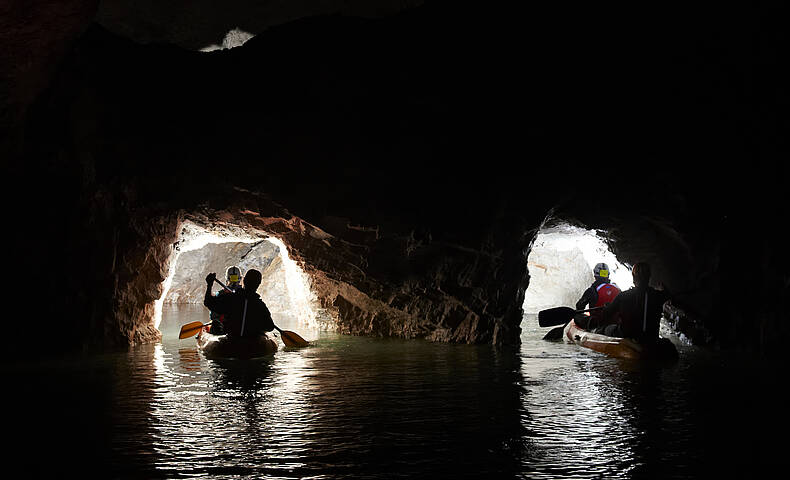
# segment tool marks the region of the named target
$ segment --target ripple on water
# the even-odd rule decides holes
[[[55,364],[33,364],[4,369],[11,400],[10,434],[18,440],[10,458],[27,458],[28,452],[45,450],[55,456],[52,462],[24,461],[27,466],[64,472],[98,470],[101,478],[487,478],[698,478],[703,475],[750,478],[768,471],[773,443],[762,430],[778,396],[769,394],[772,376],[742,364],[683,349],[683,361],[667,368],[649,369],[623,363],[569,344],[545,342],[527,330],[521,348],[511,353],[486,347],[323,335],[308,349],[281,352],[261,362],[209,362],[198,352],[193,339],[181,340],[166,334],[162,344],[135,348],[126,353]],[[85,441],[74,442],[75,432],[84,433]]]

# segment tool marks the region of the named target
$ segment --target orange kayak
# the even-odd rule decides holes
[[[197,337],[198,348],[203,352],[207,359],[253,359],[272,355],[277,352],[278,346],[274,338],[268,334],[252,338],[247,338],[229,337],[226,335],[214,335],[208,332],[209,327],[207,326],[201,329]]]
[[[605,354],[613,357],[636,360],[651,359],[667,360],[677,358],[678,354],[677,350],[670,340],[661,337],[655,345],[641,344],[633,339],[627,338],[611,337],[586,331],[578,326],[572,319],[564,328],[563,337],[566,342],[573,343]]]

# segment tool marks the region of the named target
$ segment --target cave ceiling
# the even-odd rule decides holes
[[[160,2],[156,1],[121,0],[103,0],[98,3],[96,21],[112,32],[143,44],[159,43],[176,45],[189,50],[201,50],[210,45],[221,45],[228,32],[237,29],[255,36],[271,27],[309,16],[326,15],[358,16],[368,18],[376,18],[393,14],[407,8],[421,4],[423,0],[267,0],[263,1],[247,0],[233,0],[218,2],[209,0]]]
[[[591,6],[568,9],[548,5],[510,6],[449,2],[115,2],[58,2],[5,16],[7,100],[2,119],[20,161],[9,162],[10,178],[20,185],[34,177],[39,194],[28,197],[25,210],[12,212],[24,232],[43,227],[42,238],[62,238],[66,247],[91,257],[92,274],[113,275],[147,303],[179,221],[186,214],[225,211],[241,191],[266,198],[247,210],[260,217],[309,226],[348,242],[346,250],[356,256],[348,273],[365,279],[347,284],[404,313],[403,299],[418,285],[424,292],[440,284],[442,309],[414,303],[409,307],[433,316],[442,338],[490,339],[519,320],[511,302],[524,294],[528,243],[548,213],[609,233],[616,252],[628,262],[647,256],[668,266],[657,271],[682,287],[711,283],[749,225],[765,225],[785,211],[786,85],[787,36],[772,8],[715,9],[668,5],[660,10]],[[763,300],[788,294],[775,236],[754,241],[765,274]],[[358,312],[356,329],[385,328],[418,331],[421,326],[361,313],[362,297],[336,307]],[[149,282],[136,283],[118,272],[118,251],[150,270]],[[202,52],[206,46],[220,45],[231,30],[246,32],[245,42],[234,48]],[[90,293],[74,291],[94,325],[103,322],[102,308],[87,304]],[[376,232],[372,256],[355,252],[359,233]],[[55,204],[64,211],[43,221],[25,212],[50,212]],[[80,265],[77,260],[62,260],[64,272]],[[471,276],[460,267],[472,263],[479,269]],[[146,315],[128,314],[130,326]],[[404,252],[418,252],[413,258],[397,259]],[[95,244],[111,250],[95,255]],[[114,291],[108,304],[124,296]],[[228,214],[242,219],[241,209]]]

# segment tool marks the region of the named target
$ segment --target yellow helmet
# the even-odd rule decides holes
[[[595,265],[593,272],[595,276],[598,276],[604,278],[609,278],[609,267],[604,263],[599,263]]]
[[[242,277],[240,268],[236,266],[232,266],[227,269],[226,276],[228,282],[232,284],[236,284],[241,282]]]

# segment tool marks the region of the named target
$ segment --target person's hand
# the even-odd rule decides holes
[[[207,286],[211,287],[216,279],[216,274],[212,272],[213,273],[208,274],[206,278],[206,280]]]

